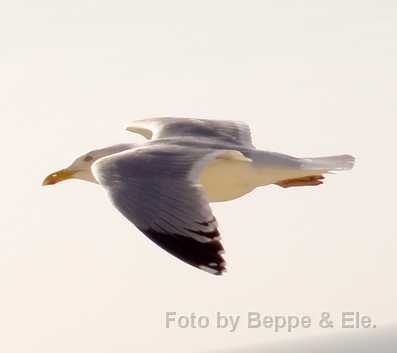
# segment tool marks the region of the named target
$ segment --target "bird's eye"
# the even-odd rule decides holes
[[[85,159],[83,160],[87,162],[92,160],[94,158],[92,156],[88,155],[84,158]]]

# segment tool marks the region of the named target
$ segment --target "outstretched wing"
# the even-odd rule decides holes
[[[255,148],[252,143],[250,130],[248,125],[242,122],[231,121],[227,120],[214,120],[191,118],[182,118],[166,117],[164,118],[154,118],[136,121],[127,126],[126,130],[140,134],[149,140],[152,139],[185,137],[202,138],[210,139],[215,143],[225,143],[231,146],[251,149]]]
[[[129,220],[149,238],[158,245],[184,262],[213,274],[220,275],[225,269],[226,264],[221,255],[223,252],[216,220],[209,205],[209,201],[203,188],[197,181],[200,173],[211,160],[226,152],[224,151],[212,151],[161,144],[155,144],[119,153],[100,159],[92,166],[93,174],[98,181],[106,190],[114,206]]]

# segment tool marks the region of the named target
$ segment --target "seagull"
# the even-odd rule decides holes
[[[348,154],[324,157],[306,158],[298,158],[275,152],[258,150],[253,146],[249,126],[242,122],[227,120],[218,120],[167,117],[138,120],[127,126],[126,130],[142,135],[147,140],[139,143],[125,143],[91,151],[76,159],[69,167],[50,174],[43,180],[43,185],[51,185],[73,178],[101,184],[114,207],[151,240],[172,255],[190,265],[214,275],[221,275],[226,269],[226,262],[222,256],[224,252],[217,223],[209,203],[233,200],[247,194],[257,187],[273,184],[284,188],[304,186],[316,186],[323,183],[324,175],[333,171],[350,170],[354,163],[354,157]]]

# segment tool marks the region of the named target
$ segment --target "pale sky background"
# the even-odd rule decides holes
[[[1,147],[0,324],[0,346],[4,352],[213,352],[305,338],[366,331],[362,329],[342,329],[340,317],[344,310],[370,316],[378,331],[397,324],[397,218],[396,214],[397,88],[397,1],[120,1],[37,1],[3,0],[0,4],[0,80]],[[324,186],[283,190],[275,186],[258,189],[241,199],[212,205],[223,237],[229,271],[222,277],[215,277],[186,265],[155,246],[113,208],[99,186],[75,180],[44,188],[40,185],[45,175],[69,165],[76,157],[92,149],[142,138],[122,130],[130,121],[155,116],[174,116],[245,120],[251,127],[255,146],[302,157],[349,153],[358,159],[354,170],[327,177]],[[314,325],[291,332],[247,328],[247,314],[250,310],[271,316],[280,315],[311,316]],[[210,323],[207,329],[165,327],[165,312],[209,317]],[[235,332],[216,328],[216,313],[242,317]],[[331,330],[317,327],[321,312],[329,312],[335,324]]]

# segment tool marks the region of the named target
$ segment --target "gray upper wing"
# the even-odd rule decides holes
[[[199,139],[210,139],[215,143],[227,144],[232,147],[252,149],[255,148],[252,143],[250,130],[248,125],[242,122],[231,121],[227,120],[215,120],[192,118],[181,118],[165,117],[163,118],[154,118],[136,121],[130,124],[126,129],[132,132],[139,133],[147,139],[151,139],[187,137],[191,137]]]
[[[155,144],[134,149],[109,156],[98,160],[92,168],[95,177],[106,190],[114,206],[129,220],[149,238],[171,254],[191,265],[217,275],[221,274],[225,267],[225,262],[221,255],[223,252],[216,220],[209,205],[208,199],[202,186],[196,182],[200,173],[211,160],[226,151],[215,151],[161,144]]]

